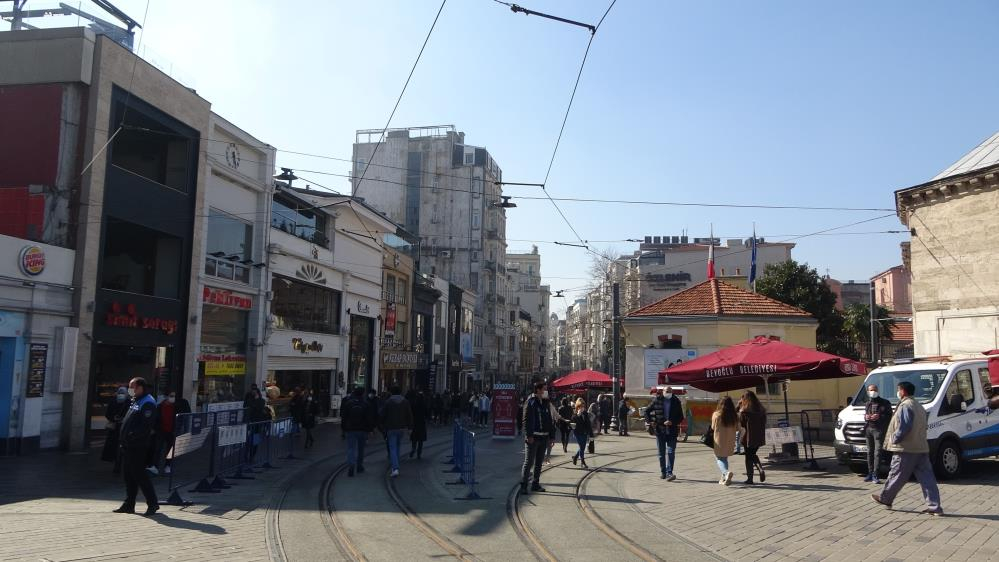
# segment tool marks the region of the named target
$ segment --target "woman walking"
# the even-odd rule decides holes
[[[587,443],[593,434],[593,425],[591,421],[591,417],[587,410],[585,402],[580,398],[575,405],[576,412],[572,419],[574,436],[578,446],[578,451],[572,458],[574,466],[579,461],[583,468],[589,468],[585,461],[585,455]]]
[[[316,427],[320,411],[320,407],[317,401],[315,400],[311,389],[305,390],[304,407],[304,416],[302,422],[302,426],[306,429],[305,448],[311,448],[314,444],[315,439],[312,430]]]
[[[717,464],[721,474],[720,484],[729,486],[734,475],[729,469],[728,459],[734,452],[736,434],[739,418],[734,403],[730,397],[724,396],[718,403],[716,410],[712,415],[711,426],[713,433],[714,444],[713,448]]]
[[[761,483],[765,482],[766,476],[757,453],[760,447],[764,445],[765,441],[766,411],[754,392],[748,390],[742,395],[739,405],[739,422],[741,429],[741,444],[745,450],[745,464],[747,479],[744,483],[750,485],[754,485],[754,467],[758,469]]]
[[[427,413],[426,402],[422,393],[412,391],[405,396],[410,403],[412,413],[413,425],[410,433],[411,445],[410,458],[416,457],[418,459],[422,459],[423,445],[427,438]]]
[[[573,409],[569,402],[569,398],[562,398],[558,412],[558,427],[563,448],[563,452],[567,453],[568,446],[570,439],[570,435],[572,431],[571,424],[571,420],[573,416]]]
[[[542,401],[543,406],[548,408],[553,424],[559,419],[559,415],[554,403],[551,399],[545,397]],[[546,451],[544,462],[547,466],[551,464],[551,453],[555,443],[555,436],[554,433],[549,436],[549,440]]]

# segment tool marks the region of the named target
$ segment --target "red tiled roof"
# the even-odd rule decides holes
[[[680,292],[627,314],[626,317],[672,316],[724,316],[728,315],[749,316],[769,316],[812,317],[803,310],[781,302],[737,287],[716,279],[709,279]]]
[[[914,335],[912,321],[904,321],[896,320],[894,324],[889,327],[889,331],[892,341],[897,342],[909,342],[914,341]]]

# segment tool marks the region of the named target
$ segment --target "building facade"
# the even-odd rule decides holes
[[[999,236],[989,225],[999,205],[999,134],[998,132],[928,182],[897,191],[895,195],[897,212],[901,221],[911,231],[911,240],[902,262],[910,264],[913,326],[916,356],[976,354],[999,347],[999,265],[994,258]]]
[[[877,305],[881,306],[894,313],[911,313],[912,309],[911,292],[911,273],[904,265],[898,265],[876,275],[871,280],[875,290],[875,301]]]

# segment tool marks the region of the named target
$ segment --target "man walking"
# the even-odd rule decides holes
[[[345,435],[347,446],[348,477],[353,477],[356,473],[364,473],[364,449],[367,437],[374,430],[374,423],[373,406],[364,399],[364,389],[358,386],[343,404],[341,425]]]
[[[548,397],[548,392],[544,381],[534,383],[533,389],[535,394],[529,397],[523,409],[523,425],[525,437],[525,460],[523,465],[520,492],[526,494],[530,476],[533,468],[533,482],[531,486],[531,491],[544,492],[540,484],[540,478],[543,460],[549,445],[554,439],[554,424],[550,409],[543,401]]]
[[[927,506],[922,512],[934,515],[943,515],[943,510],[940,504],[939,491],[929,456],[929,449],[927,439],[927,412],[913,397],[916,388],[911,382],[905,381],[898,384],[898,393],[899,403],[886,431],[885,449],[893,453],[890,471],[881,494],[872,494],[873,501],[890,509],[895,498],[906,482],[913,474],[919,483]]]
[[[410,404],[401,394],[401,389],[395,385],[391,390],[391,394],[382,407],[382,413],[381,417],[382,425],[386,432],[391,468],[391,477],[397,477],[399,473],[399,453],[402,437],[405,431],[411,429],[413,425],[413,416]]]
[[[138,490],[141,488],[147,504],[144,516],[153,516],[159,509],[157,496],[145,466],[145,462],[155,424],[157,406],[154,399],[149,395],[146,380],[137,376],[129,382],[128,391],[133,401],[122,421],[121,432],[119,440],[122,451],[123,473],[126,486],[126,499],[120,507],[114,510],[115,513],[134,513]]]
[[[612,403],[609,396],[604,396],[600,399],[599,406],[599,412],[601,423],[601,427],[604,434],[608,434],[611,425],[612,417]]]
[[[683,419],[683,410],[681,401],[673,395],[671,387],[666,387],[665,393],[661,390],[657,391],[656,397],[645,413],[646,422],[654,431],[656,437],[661,471],[661,478],[671,482],[676,478],[673,472],[679,427]]]
[[[878,473],[885,435],[892,417],[892,407],[889,401],[879,396],[878,385],[870,384],[867,389],[869,400],[865,410],[865,433],[868,447],[867,454],[869,472],[864,481],[879,484]]]

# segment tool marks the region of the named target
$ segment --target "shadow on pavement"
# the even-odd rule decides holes
[[[221,535],[226,534],[226,530],[217,525],[173,518],[161,513],[149,518],[150,520],[167,527],[201,532],[206,534]]]

